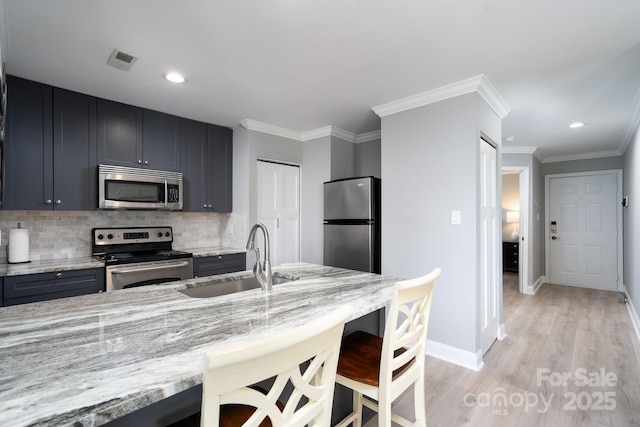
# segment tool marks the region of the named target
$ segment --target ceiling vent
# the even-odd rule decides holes
[[[138,58],[118,50],[114,49],[109,58],[107,64],[116,68],[126,71],[128,71],[137,59]]]

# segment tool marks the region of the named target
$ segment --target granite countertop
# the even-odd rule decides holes
[[[78,258],[59,259],[40,261],[33,261],[28,263],[12,264],[0,264],[0,277],[42,273],[72,270],[77,270],[93,268],[100,268],[104,267],[104,263],[92,257],[82,257]],[[178,249],[180,250],[193,253],[194,258],[197,257],[214,256],[239,253],[245,253],[245,249],[225,247],[221,246],[213,246],[211,247]]]
[[[37,303],[0,308],[0,425],[24,426],[28,425],[91,426],[101,425],[201,383],[205,351],[253,340],[299,326],[345,304],[353,306],[355,319],[382,308],[390,302],[395,278],[337,268],[298,263],[274,268],[276,275],[299,279],[277,285],[269,295],[258,289],[212,298],[193,298],[180,293],[179,289],[208,285],[252,276],[250,272],[235,273]]]

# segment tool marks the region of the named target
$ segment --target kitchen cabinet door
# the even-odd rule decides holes
[[[105,275],[104,268],[92,268],[94,269],[69,270],[56,272],[11,276],[4,277],[4,306],[51,300],[64,297],[76,296],[104,291],[105,286]]]
[[[211,199],[212,210],[218,212],[232,212],[232,167],[233,143],[232,141],[233,133],[231,129],[213,125],[207,125],[207,131],[208,149],[212,151],[210,158],[209,175],[208,181],[211,185]]]
[[[237,272],[246,270],[246,253],[237,253],[235,254],[228,254],[215,256],[199,257],[195,257],[193,261],[194,277],[203,277],[207,276]]]
[[[52,88],[46,85],[12,76],[7,76],[7,92],[8,100],[5,146],[5,190],[3,210],[48,210],[52,208],[53,187],[52,138]]]
[[[181,172],[180,131],[180,127],[181,119],[175,116],[155,111],[145,109],[143,112],[142,154],[143,160],[143,167],[156,170]]]
[[[96,208],[95,192],[96,187],[95,153],[96,141],[95,98],[26,80],[12,77],[8,80],[9,88],[9,108],[6,153],[6,188],[4,210],[92,210]]]
[[[208,208],[209,201],[207,175],[208,162],[207,155],[207,142],[206,131],[207,125],[201,122],[185,119],[182,122],[181,138],[182,154],[182,169],[184,184],[184,190],[183,211],[196,212],[207,212],[212,210]]]
[[[182,150],[183,156],[182,169],[185,185],[183,210],[195,212],[232,212],[232,129],[184,119],[182,126]]]
[[[102,99],[97,99],[97,164],[103,164],[132,167],[143,167],[142,125],[142,108],[132,106]]]
[[[95,210],[97,206],[96,191],[97,182],[96,153],[96,99],[90,96],[55,88],[53,94],[54,103],[53,114],[53,208],[59,210],[71,210],[84,211]]]

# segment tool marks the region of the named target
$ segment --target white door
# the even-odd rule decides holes
[[[569,285],[613,291],[617,290],[618,272],[617,200],[618,182],[616,173],[599,174],[549,178],[548,184],[549,192],[549,214],[547,221],[549,252],[549,281],[554,284]]]
[[[481,139],[480,156],[480,253],[481,258],[480,267],[480,332],[482,354],[486,353],[497,337],[498,315],[497,293],[498,289],[497,259],[498,249],[498,211],[497,188],[496,149],[485,141]]]
[[[300,258],[300,180],[299,166],[295,166],[263,161],[258,161],[257,175],[258,181],[257,205],[258,203],[257,221],[263,223],[269,231],[271,251],[270,255],[272,267],[285,263],[298,262]]]

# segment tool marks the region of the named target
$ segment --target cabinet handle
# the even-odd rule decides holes
[[[210,204],[207,206],[210,210],[212,207],[212,205]]]
[[[209,205],[205,204],[203,206],[205,209],[209,207],[207,206]]]
[[[58,199],[58,201],[57,199],[55,203],[57,204],[61,204],[62,203],[60,199]]]
[[[61,278],[62,277],[62,273],[60,272],[59,271],[56,275],[57,278]]]
[[[148,165],[149,164],[148,161],[144,161],[144,165]]]
[[[142,164],[142,160],[138,160],[137,162],[138,164]]]
[[[48,199],[44,201],[46,202],[44,203],[48,204],[52,204],[52,200],[50,199]]]

